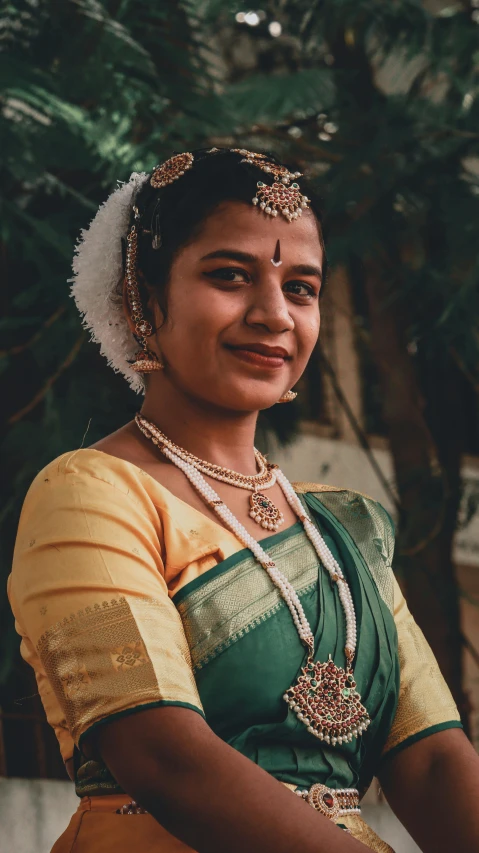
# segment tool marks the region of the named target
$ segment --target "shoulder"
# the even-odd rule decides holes
[[[375,499],[365,494],[347,487],[334,486],[329,484],[322,484],[310,482],[301,482],[292,483],[294,489],[298,494],[313,493],[311,494],[326,493],[341,493],[346,496],[356,496],[375,503],[379,503]]]
[[[323,484],[306,481],[307,482],[299,481],[291,483],[297,494],[313,493],[311,494],[341,493],[344,495],[349,497],[356,496],[372,503],[379,503],[376,499],[364,493],[357,490],[342,486],[336,486],[329,484]]]
[[[140,537],[155,549],[163,526],[149,491],[150,481],[143,485],[141,470],[121,460],[96,451],[82,449],[65,453],[53,460],[38,473],[31,485],[24,500],[17,531],[14,562],[17,567],[23,561],[26,552],[42,549],[77,547],[78,543],[98,546],[106,542],[112,547],[130,539]]]
[[[313,496],[324,506],[328,509],[346,526],[353,525],[357,529],[362,519],[363,525],[370,526],[390,541],[394,541],[395,531],[395,525],[387,509],[376,499],[354,489],[310,482],[292,483],[296,493]]]
[[[344,488],[309,483],[296,485],[297,491],[301,494],[299,486],[303,486],[302,492],[309,507],[316,515],[317,520],[320,525],[326,514],[326,518],[333,516],[347,533],[359,552],[375,583],[380,596],[392,614],[394,610],[395,598],[395,585],[392,565],[395,547],[394,524],[389,514],[380,502],[355,490]]]
[[[145,471],[121,459],[95,449],[83,448],[64,453],[47,464],[36,476],[30,486],[25,499],[24,510],[39,504],[64,502],[75,495],[88,495],[89,501],[95,501],[96,496],[100,501],[113,496],[122,497],[129,501],[144,503],[148,498],[149,476]]]

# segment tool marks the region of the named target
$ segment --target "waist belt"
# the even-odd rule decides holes
[[[302,798],[317,811],[333,821],[343,816],[351,814],[362,814],[359,805],[359,794],[357,790],[352,788],[342,789],[332,789],[320,783],[316,783],[308,789],[295,789],[296,795]],[[148,813],[137,802],[130,801],[117,810],[116,814],[139,814]]]
[[[359,794],[357,790],[352,788],[340,789],[332,789],[320,783],[316,783],[308,789],[296,789],[295,794],[303,799],[316,810],[334,822],[340,817],[352,814],[361,814],[361,810],[359,806]]]

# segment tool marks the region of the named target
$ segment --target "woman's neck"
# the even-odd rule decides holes
[[[153,422],[172,441],[200,458],[245,474],[255,474],[257,469],[254,454],[254,439],[258,412],[233,412],[217,408],[207,403],[190,398],[173,388],[167,388],[161,398],[147,391],[141,410],[142,415]]]

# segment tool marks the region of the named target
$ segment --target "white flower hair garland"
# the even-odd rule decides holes
[[[100,344],[100,351],[114,371],[122,373],[134,391],[144,393],[143,377],[134,371],[129,362],[134,359],[138,346],[129,328],[120,300],[114,298],[123,270],[121,238],[126,238],[128,231],[132,206],[136,195],[149,176],[145,173],[133,172],[128,181],[120,185],[99,208],[94,218],[87,229],[83,229],[75,249],[71,293],[82,316],[83,326],[90,331],[92,341]]]

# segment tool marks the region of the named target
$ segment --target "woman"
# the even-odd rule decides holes
[[[320,326],[319,295],[326,268],[318,204],[300,177],[265,154],[213,148],[175,156],[148,175],[136,174],[102,206],[77,250],[73,295],[105,357],[146,397],[136,419],[92,447],[64,454],[39,473],[28,493],[21,518],[9,591],[25,658],[35,669],[41,697],[82,801],[69,826],[53,848],[54,852],[147,851],[354,853],[390,850],[361,819],[358,799],[377,773],[391,805],[425,853],[479,849],[479,769],[476,755],[461,730],[458,713],[425,640],[412,619],[392,573],[393,529],[386,511],[373,500],[344,489],[304,483],[292,488],[282,473],[253,448],[258,411],[289,400],[315,346]]]

